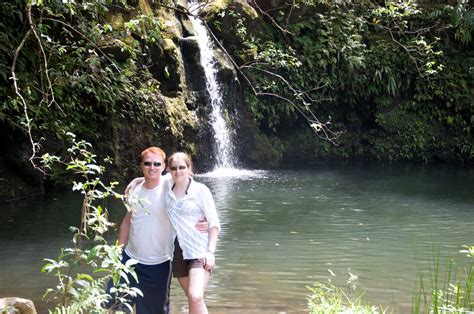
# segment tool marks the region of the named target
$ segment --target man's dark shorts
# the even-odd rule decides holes
[[[171,279],[171,261],[167,261],[163,263],[155,265],[146,265],[138,263],[134,265],[135,271],[138,278],[138,284],[131,275],[128,276],[131,287],[136,287],[142,291],[144,297],[138,296],[135,298],[130,298],[130,305],[136,305],[136,314],[162,314],[169,313],[169,299]],[[130,258],[124,251],[121,263],[125,264]],[[114,310],[127,310],[123,306],[119,305],[112,308]],[[112,282],[109,282],[107,290],[108,292],[112,286]],[[124,282],[123,277],[120,282]],[[112,300],[112,305],[115,300]]]

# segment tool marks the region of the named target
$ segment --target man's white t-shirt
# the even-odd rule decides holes
[[[172,259],[174,246],[174,240],[176,236],[176,232],[170,222],[165,205],[164,184],[167,179],[162,177],[160,184],[152,189],[145,188],[142,183],[138,184],[131,193],[129,199],[132,199],[133,206],[137,211],[132,215],[128,243],[125,249],[126,254],[140,263],[147,265],[153,265],[162,263]]]

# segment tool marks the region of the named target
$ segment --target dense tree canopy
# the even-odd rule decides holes
[[[263,1],[211,1],[202,15],[213,34],[218,46],[230,56],[240,73],[245,99],[263,135],[267,137],[284,160],[326,158],[357,158],[391,160],[411,160],[472,161],[474,154],[472,144],[474,61],[473,44],[474,14],[472,1],[461,0],[427,6],[417,5],[408,1],[314,1],[303,1]],[[9,0],[0,5],[0,103],[0,128],[11,140],[20,134],[29,137],[36,154],[60,147],[65,133],[70,131],[98,144],[113,130],[113,126],[127,121],[146,122],[158,131],[172,128],[172,137],[182,137],[183,130],[193,124],[185,119],[174,117],[163,101],[165,81],[173,77],[171,60],[161,60],[163,72],[153,72],[152,48],[164,45],[174,14],[158,13],[162,11],[186,14],[186,9],[172,1],[25,1]]]
[[[283,139],[287,149],[295,142],[295,150],[289,150],[289,157],[297,156],[301,145],[309,150],[306,154],[327,156],[328,148],[337,156],[392,160],[445,160],[470,161],[473,156],[472,142],[474,62],[472,35],[474,28],[474,11],[470,2],[460,1],[453,5],[443,4],[420,6],[408,1],[390,1],[383,5],[370,1],[340,4],[323,1],[303,1],[298,5],[285,5],[283,0],[279,8],[265,8],[264,22],[257,23],[243,10],[239,11],[238,6],[229,6],[214,14],[214,29],[218,32],[225,29],[236,29],[237,36],[223,36],[223,45],[229,48],[242,69],[260,90],[269,94],[284,93],[286,97],[300,100],[300,106],[268,97],[262,99],[249,96],[248,100],[262,129]],[[298,117],[297,111],[316,111],[323,119],[331,117],[336,129],[348,131],[340,139],[341,145],[335,148],[325,144],[314,144],[311,134],[305,135],[299,130],[295,133],[291,131]],[[285,76],[285,81],[276,79],[276,75]],[[294,88],[287,88],[289,82]],[[264,10],[256,5],[257,10]]]

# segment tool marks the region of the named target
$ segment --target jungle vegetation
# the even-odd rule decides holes
[[[246,105],[262,136],[268,138],[282,162],[334,158],[472,163],[474,155],[472,136],[474,88],[474,13],[472,0],[440,1],[436,4],[419,4],[409,1],[287,0],[267,1],[222,1],[211,2],[202,15],[220,48],[230,56],[241,80]],[[122,136],[114,133],[127,131],[156,145],[182,140],[185,130],[194,127],[185,119],[176,119],[173,109],[165,104],[163,93],[172,76],[170,60],[153,60],[151,50],[165,44],[173,14],[157,14],[161,9],[182,14],[191,13],[173,1],[117,0],[5,0],[0,5],[0,123],[2,155],[16,156],[13,152],[27,145],[28,156],[22,156],[20,162],[48,171],[40,161],[50,153],[72,156],[69,169],[85,175],[87,184],[74,186],[89,200],[89,191],[102,186],[106,192],[91,196],[117,195],[97,181],[88,181],[87,175],[104,171],[94,165],[96,156],[86,155],[90,160],[78,163],[67,143],[70,133],[93,144],[102,155],[114,154],[109,141]],[[97,245],[86,249],[76,247],[45,266],[44,271],[56,274],[59,280],[67,283],[51,293],[68,294],[69,281],[93,291],[105,285],[105,280],[95,287],[95,281],[86,274],[73,278],[63,276],[61,259],[72,257],[101,269],[104,259],[108,267],[118,260],[109,247],[99,241]],[[102,207],[86,206],[85,218],[100,222],[92,227],[101,234],[106,224]],[[92,294],[81,305],[95,307],[101,301]],[[158,75],[153,69],[155,62],[160,62],[164,71]],[[75,239],[88,235],[77,227]],[[124,156],[116,153],[114,163]],[[89,146],[80,141],[74,147]],[[112,278],[117,278],[117,273],[107,273]],[[146,131],[135,126],[147,125]],[[68,305],[63,302],[57,312]],[[136,127],[122,128],[130,123]]]
[[[457,162],[468,163],[473,161],[472,135],[474,87],[474,51],[473,47],[474,13],[472,0],[457,0],[425,5],[407,1],[357,1],[302,0],[298,1],[272,1],[273,7],[264,1],[212,1],[202,15],[219,47],[229,55],[239,73],[247,108],[262,135],[267,137],[283,162],[298,159],[308,161],[327,158]],[[153,73],[153,63],[170,60],[152,60],[150,51],[164,42],[173,15],[157,14],[161,9],[186,14],[186,9],[172,1],[97,0],[93,1],[9,0],[0,4],[0,128],[5,137],[1,140],[10,145],[19,142],[27,143],[33,151],[28,159],[33,162],[44,153],[64,150],[67,131],[96,144],[104,154],[113,154],[106,144],[117,126],[127,123],[146,123],[153,132],[150,139],[181,138],[188,121],[173,118],[162,97],[166,79],[172,77],[168,64],[161,64],[165,70],[162,76]]]

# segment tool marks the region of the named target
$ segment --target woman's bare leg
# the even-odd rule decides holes
[[[188,276],[184,277],[177,277],[177,279],[184,292],[187,298],[188,296],[189,278]]]
[[[193,268],[189,270],[188,294],[187,292],[189,307],[189,314],[208,314],[207,308],[204,301],[204,292],[209,280],[210,276],[210,272],[202,268]]]

